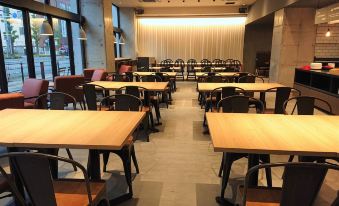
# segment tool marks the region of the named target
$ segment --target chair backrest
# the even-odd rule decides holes
[[[206,76],[205,78],[205,82],[214,83],[222,83],[223,81],[223,80],[222,76],[217,75],[214,75],[210,76]]]
[[[146,88],[137,86],[124,86],[126,87],[122,87],[117,90],[117,92],[126,94],[132,95],[138,98],[140,98],[142,94],[146,91],[148,91]]]
[[[124,74],[124,73],[132,71],[132,66],[123,64],[123,65],[120,66],[119,70],[119,74]]]
[[[197,61],[194,59],[190,59],[187,61],[187,65],[190,66],[196,66],[197,65]]]
[[[35,104],[35,108],[45,109],[56,110],[64,110],[66,105],[69,103],[73,104],[73,110],[76,110],[76,101],[74,97],[68,94],[60,92],[51,92],[53,93],[48,93],[41,95],[36,99]],[[67,99],[72,99],[72,101],[70,102],[65,100]],[[41,101],[41,99],[47,99],[47,101]],[[43,103],[41,106],[40,103],[43,102]],[[49,101],[49,106],[48,104]]]
[[[140,78],[142,82],[162,82],[162,78],[156,75],[146,75],[148,76],[143,76]]]
[[[203,59],[202,61],[201,59],[201,66],[204,67],[212,67],[212,62],[211,61],[207,59]]]
[[[250,177],[253,173],[258,171],[259,169],[263,169],[279,167],[285,167],[283,178],[282,193],[280,201],[280,205],[297,206],[299,205],[312,206],[329,169],[339,171],[339,165],[333,165],[321,163],[305,163],[302,162],[298,163],[294,162],[292,163],[285,163],[265,164],[261,164],[257,166],[251,168],[247,173],[245,179],[244,193],[242,201],[242,205],[245,206],[247,199],[247,193],[249,186]]]
[[[263,113],[264,111],[264,104],[260,100],[247,96],[237,95],[233,95],[235,96],[230,96],[222,99],[218,102],[217,107],[217,111],[221,111],[219,110],[222,109],[222,112],[225,113],[248,113],[249,111],[249,104],[250,100],[253,102],[255,102],[257,109],[257,113]]]
[[[84,93],[87,106],[88,111],[89,110],[96,111],[97,109],[97,91],[99,90],[103,91],[107,90],[103,87],[98,85],[90,84],[84,84],[83,87],[83,91]]]
[[[184,67],[185,65],[185,63],[183,59],[177,59],[174,64],[175,67]]]
[[[24,98],[31,98],[24,101],[32,103],[34,103],[36,99],[31,97],[37,97],[48,92],[48,87],[49,83],[47,80],[43,80],[30,78],[25,80],[22,88],[22,92],[24,96]]]
[[[302,93],[298,90],[291,87],[274,87],[276,88],[271,88],[265,91],[265,93],[268,92],[274,92],[276,93],[275,102],[274,113],[277,114],[284,114],[284,108],[283,106],[285,101],[289,99],[292,90],[298,93],[298,96],[302,95],[300,94]]]
[[[286,110],[287,104],[293,100],[297,101],[296,102],[291,113],[293,115],[296,108],[297,110],[297,114],[300,115],[312,115],[314,114],[314,110],[316,107],[316,102],[321,103],[329,108],[328,109],[329,114],[333,114],[333,111],[331,105],[326,101],[316,97],[306,96],[297,96],[299,97],[294,97],[289,99],[285,101],[283,105],[284,113],[287,114],[288,114]]]
[[[55,206],[57,205],[53,186],[53,179],[51,175],[50,168],[50,161],[59,161],[70,164],[75,167],[79,168],[82,172],[84,177],[84,181],[86,185],[87,192],[89,205],[92,205],[92,200],[91,191],[90,187],[89,180],[86,169],[80,164],[72,160],[61,157],[37,153],[25,152],[19,153],[11,153],[0,155],[1,160],[9,158],[12,162],[19,176],[22,183],[23,184],[32,203],[32,205],[38,205],[36,206],[44,205]],[[15,196],[19,197],[19,200],[25,200],[20,193],[16,193]],[[11,183],[12,190],[18,191],[15,185]]]
[[[137,97],[133,95],[125,94],[116,94],[104,98],[101,100],[100,107],[100,111],[102,107],[102,105],[113,102],[113,104],[110,108],[110,110],[117,111],[142,111],[142,101]]]
[[[233,96],[239,94],[244,94],[246,93],[245,90],[239,87],[234,87],[231,86],[227,87],[222,87],[216,88],[210,93],[210,97],[212,98],[215,97],[216,99],[216,101],[211,101],[211,103],[216,102],[216,104],[222,99],[228,97]],[[213,106],[217,106],[218,105],[212,105],[211,110]]]
[[[126,75],[118,74],[114,74],[110,75],[112,76],[112,81],[121,82],[130,82],[130,78]]]
[[[55,91],[58,92],[66,93],[74,97],[77,101],[78,102],[82,102],[84,99],[83,91],[81,89],[77,89],[77,87],[83,85],[85,82],[85,80],[83,76],[73,75],[71,76],[59,76],[55,77],[54,84]],[[66,98],[66,101],[70,103],[72,103],[73,100],[70,98]]]
[[[91,81],[102,81],[106,80],[107,74],[107,72],[103,69],[98,69],[94,71],[92,76]]]

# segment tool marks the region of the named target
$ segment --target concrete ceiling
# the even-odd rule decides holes
[[[291,5],[290,7],[307,8],[322,8],[330,5],[335,3],[339,3],[339,0],[299,0],[299,1]]]
[[[251,5],[257,0],[154,0],[158,2],[141,2],[144,0],[112,0],[113,3],[119,7],[135,7],[133,8],[140,7],[144,8],[149,7],[204,7],[223,6],[228,6],[226,5],[233,6]],[[236,2],[233,4],[226,4],[226,2]]]

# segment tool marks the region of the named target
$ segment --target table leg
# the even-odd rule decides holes
[[[58,161],[56,160],[49,160],[50,164],[51,173],[53,178],[56,179],[58,179]],[[58,156],[59,149],[51,148],[47,148],[45,149],[38,149],[39,154],[40,153],[47,154],[55,156]]]
[[[88,174],[90,179],[93,180],[101,180],[100,162],[100,154],[98,150],[89,150],[89,154],[87,168]]]
[[[248,159],[248,170],[255,166],[259,165],[259,155],[257,154],[249,154]],[[250,177],[249,181],[249,185],[250,187],[253,186],[257,186],[258,184],[258,171],[255,172],[254,171]]]
[[[265,98],[266,94],[265,92],[260,92],[260,99],[263,103],[266,109],[266,102]]]
[[[18,191],[22,196],[23,197],[25,197],[24,187],[20,180],[20,177],[18,173],[15,169],[15,160],[11,158],[10,158],[9,162],[10,168],[11,173],[14,179],[16,187],[17,187]],[[9,147],[11,148],[7,148],[8,153],[17,152],[21,152],[20,149],[21,148]],[[14,198],[15,205],[20,205],[20,204],[19,200],[15,197]]]

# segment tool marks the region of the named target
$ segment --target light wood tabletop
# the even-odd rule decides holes
[[[94,81],[87,84],[92,84],[100,86],[105,88],[109,90],[117,90],[121,88],[121,87],[130,86],[137,86],[146,88],[147,90],[154,91],[165,91],[167,88],[168,82],[122,82],[104,81]]]
[[[0,128],[1,133],[0,138],[0,145],[11,147],[55,148],[95,149],[121,149],[128,138],[140,123],[145,116],[145,112],[95,111],[73,111],[47,110],[8,109],[0,111]]]
[[[277,83],[198,83],[198,88],[199,92],[208,92],[212,91],[217,88],[222,87],[229,87],[227,86],[239,87],[249,92],[263,92],[271,88],[278,87],[284,87],[284,85]]]
[[[135,72],[132,74],[140,76],[145,76],[157,74],[154,72]],[[177,73],[178,72],[160,72],[171,77],[175,77]]]
[[[238,75],[238,73],[236,72],[220,72],[215,74],[218,76],[227,77],[230,77]],[[196,72],[196,75],[197,77],[208,76],[208,72]]]
[[[266,114],[241,114],[219,113],[207,113],[207,120],[215,152],[229,152],[244,153],[267,154],[294,155],[339,157],[339,129],[338,124],[339,120],[339,116],[315,115],[288,115]]]

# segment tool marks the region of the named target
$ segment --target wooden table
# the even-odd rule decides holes
[[[49,150],[50,154],[57,155],[59,148],[90,149],[88,171],[90,178],[94,180],[101,179],[100,168],[100,161],[99,150],[120,150],[125,144],[128,138],[142,121],[145,116],[145,112],[124,112],[116,111],[112,112],[94,111],[71,111],[49,110],[8,109],[0,111],[0,128],[1,133],[0,138],[0,145],[8,147],[11,152],[18,151],[18,148],[45,148]],[[58,170],[57,162],[51,164],[52,174],[57,177]],[[131,194],[127,194],[127,198],[131,197]]]
[[[242,114],[220,113],[208,113],[206,114],[209,129],[211,136],[214,149],[216,152],[249,153],[249,168],[259,164],[259,159],[258,154],[296,155],[309,156],[339,157],[339,129],[338,124],[339,120],[339,116],[311,115],[300,116],[296,115],[262,114]],[[253,185],[257,184],[258,178],[258,173],[256,172],[250,177],[250,183]],[[216,199],[221,202],[228,202],[224,199],[223,192],[221,192],[221,196]],[[222,185],[222,191],[225,189],[228,181],[226,176]]]
[[[238,75],[238,72],[219,72],[214,74],[217,76],[228,77],[232,77]],[[208,72],[196,72],[196,76],[199,77],[208,76]]]
[[[217,88],[222,87],[226,87],[230,86],[235,87],[239,87],[243,89],[248,92],[263,92],[271,88],[278,87],[284,87],[284,85],[277,83],[198,83],[198,91],[201,92],[210,92]]]
[[[226,69],[223,67],[211,67],[211,70],[214,71],[221,71]],[[199,66],[198,67],[194,67],[194,70],[199,71],[200,71],[204,68]]]
[[[105,88],[109,90],[117,90],[123,87],[130,86],[136,86],[143,87],[150,91],[165,91],[167,87],[168,83],[169,82],[122,82],[104,81],[94,81],[87,84],[92,84],[100,86]]]
[[[157,74],[154,72],[135,72],[132,74],[140,76],[145,76]],[[160,72],[163,74],[167,75],[171,77],[176,77],[177,72]]]

